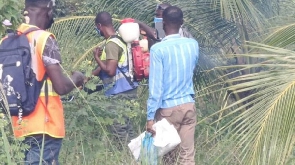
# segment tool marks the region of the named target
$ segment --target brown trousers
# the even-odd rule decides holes
[[[166,154],[163,158],[163,163],[169,165],[181,164],[182,165],[195,165],[195,161],[194,158],[195,154],[194,147],[194,138],[196,122],[196,109],[194,103],[187,103],[185,104],[184,104],[169,108],[165,108],[157,110],[156,115],[156,121],[158,121],[164,118],[171,124],[173,124],[177,131],[181,139],[181,142],[178,147],[174,150]]]

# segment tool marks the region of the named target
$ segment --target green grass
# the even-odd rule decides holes
[[[88,96],[84,93],[78,93],[75,91],[70,94],[75,94],[79,96],[77,99],[69,103],[64,103],[65,118],[66,126],[66,137],[64,138],[62,147],[59,158],[60,165],[87,165],[102,164],[106,165],[129,164],[127,165],[137,164],[127,146],[121,150],[118,150],[116,146],[117,142],[112,140],[112,136],[108,131],[107,126],[111,124],[114,118],[111,114],[107,113],[107,106],[109,105],[109,101],[100,92],[94,95]],[[196,153],[195,157],[197,164],[207,165],[224,163],[218,161],[219,159],[218,155],[223,151],[221,150],[215,149],[215,144],[219,141],[217,140],[211,141],[211,137],[214,135],[217,128],[210,124],[213,119],[208,119],[203,122],[198,124],[196,128],[195,145]],[[10,165],[18,164],[24,160],[23,150],[28,146],[22,145],[21,140],[19,140],[14,138],[8,120],[0,120],[1,132],[2,137],[0,140],[0,162],[4,162]],[[138,100],[130,102],[122,102],[123,108],[118,110],[116,118],[120,120],[120,116],[127,113],[132,118],[135,130],[137,131],[138,135],[145,130],[146,116],[146,108],[147,91],[145,86],[142,86],[139,90],[140,96]],[[212,113],[216,111],[218,106],[213,104],[211,99],[203,99],[203,101],[198,100],[196,104],[198,111],[198,120],[200,120]],[[238,164],[235,160],[231,164]],[[202,101],[202,105],[198,103]]]

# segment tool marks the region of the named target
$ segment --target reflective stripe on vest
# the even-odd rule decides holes
[[[106,90],[105,95],[107,95],[107,96],[116,94],[124,92],[128,90],[134,89],[129,83],[122,72],[117,68],[116,71],[116,75],[113,77],[108,76],[104,71],[101,71],[99,78],[102,80]],[[107,45],[109,42],[113,42],[119,46],[123,49],[123,51],[120,58],[118,62],[118,67],[120,67],[127,77],[130,77],[131,76],[128,70],[128,64],[127,51],[127,47],[120,39],[113,37],[115,38],[108,39],[106,42]],[[106,60],[106,54],[105,49],[104,49],[101,56],[101,60]],[[133,85],[136,87],[137,86],[137,82]]]
[[[108,77],[106,78],[105,78],[101,81],[103,81],[103,84],[109,84],[113,82],[114,82],[115,78],[114,80],[114,77]],[[119,72],[116,76],[116,79],[126,78],[125,77],[123,74],[124,73]],[[125,74],[126,76],[130,76],[127,71]]]
[[[48,104],[46,104],[45,97],[45,89],[44,84],[41,90],[37,104],[34,111],[28,116],[23,117],[23,121],[20,126],[17,121],[19,119],[16,117],[12,117],[12,120],[14,129],[14,133],[16,137],[20,137],[37,134],[47,134],[52,137],[59,138],[63,138],[65,135],[64,119],[62,103],[59,96],[53,89],[52,83],[49,78],[47,78],[48,90]],[[32,62],[32,68],[36,75],[37,80],[39,81],[43,80],[46,70],[43,62],[42,57],[46,42],[49,36],[55,38],[53,34],[50,33],[43,30],[39,30],[29,33],[27,36],[29,40],[31,48]],[[22,24],[17,31],[24,32],[28,29],[36,26],[26,24]]]
[[[107,45],[109,42],[113,42],[122,48],[123,51],[120,58],[118,62],[118,66],[121,67],[126,67],[128,65],[127,56],[127,48],[125,44],[123,43],[122,42],[120,39],[116,38],[110,38],[112,39],[108,39],[106,42]],[[106,60],[106,53],[104,48],[101,56],[101,60],[104,60],[102,61]]]
[[[53,86],[51,80],[47,78],[48,92],[48,96],[60,96],[54,91]],[[46,82],[44,80],[43,87],[41,89],[40,96],[46,96],[45,89]]]

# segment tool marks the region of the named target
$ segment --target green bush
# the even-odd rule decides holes
[[[2,36],[5,32],[5,28],[2,24],[2,22],[6,19],[8,19],[12,24],[12,28],[16,28],[19,24],[21,20],[21,8],[23,5],[23,1],[15,0],[0,0],[0,20],[1,24],[0,29],[0,36]]]

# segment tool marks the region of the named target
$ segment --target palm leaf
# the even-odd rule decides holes
[[[261,10],[264,11],[270,11],[266,9],[273,8],[272,4],[273,4],[270,0],[268,4],[267,2],[260,3],[260,1],[255,1],[247,0],[249,1],[237,0],[214,0],[215,4],[220,5],[221,10],[221,14],[227,19],[229,20],[233,20],[235,22],[243,22],[251,27],[255,29],[260,28],[267,23],[265,18],[266,18],[271,15],[273,15],[268,12],[261,12]],[[274,10],[269,10],[272,11]]]
[[[95,16],[74,16],[58,19],[49,31],[50,31],[55,35],[60,46],[62,56],[68,65],[67,68],[76,69],[82,69],[85,65],[80,64],[84,62],[88,62],[93,60],[92,50],[98,46],[100,46],[104,44],[102,37],[99,37],[96,31],[94,22]],[[115,28],[119,26],[119,19],[113,19]],[[77,66],[81,66],[79,67],[77,68]]]
[[[295,52],[280,48],[254,43],[250,43],[250,47],[257,51],[247,55],[239,55],[254,58],[260,58],[260,62],[241,66],[234,66],[242,70],[252,68],[261,70],[260,72],[243,75],[225,80],[233,84],[225,88],[230,94],[245,92],[251,93],[247,97],[233,102],[229,97],[225,97],[227,104],[218,113],[223,114],[216,122],[230,119],[225,126],[219,129],[217,135],[225,135],[217,146],[222,147],[226,144],[226,148],[222,148],[224,152],[217,158],[215,162],[221,161],[225,164],[239,160],[240,164],[260,164],[264,165],[281,164],[286,164],[291,157],[295,140],[295,122],[294,104],[295,94]],[[247,102],[241,106],[236,105]],[[215,149],[219,150],[220,148]]]
[[[278,28],[267,37],[264,41],[264,43],[272,46],[283,47],[281,48],[286,47],[294,45],[295,41],[294,42],[295,30],[295,25],[294,23],[290,23],[292,24],[285,25],[279,28]]]

